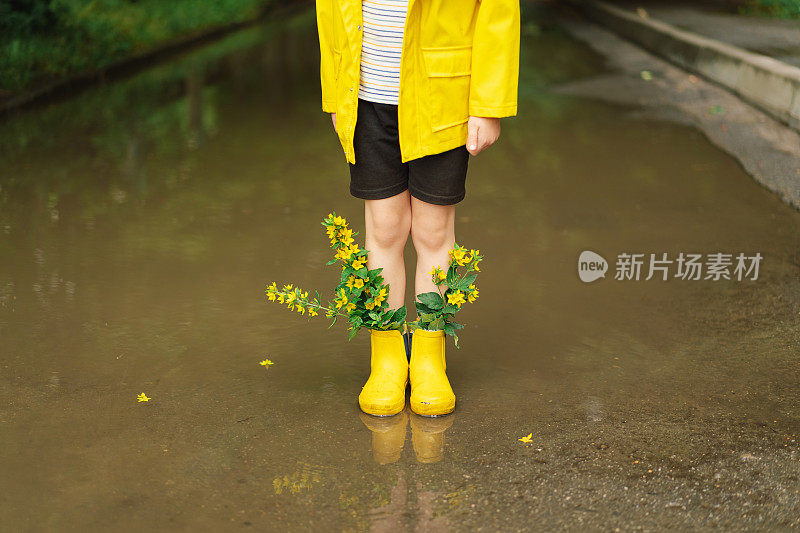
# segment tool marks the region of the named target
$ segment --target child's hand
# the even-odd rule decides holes
[[[470,116],[468,123],[468,137],[466,147],[469,153],[474,156],[490,146],[497,140],[500,134],[500,118],[495,118]]]
[[[335,132],[338,133],[338,132],[336,129],[336,113],[331,113],[331,117],[333,126]]]

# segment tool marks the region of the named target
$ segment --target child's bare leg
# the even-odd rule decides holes
[[[409,379],[411,386],[410,405],[413,412],[425,416],[439,416],[452,412],[455,407],[455,397],[445,372],[446,368],[444,332],[441,327],[435,331],[416,329],[413,334],[409,368]],[[455,242],[454,227],[455,205],[443,206],[430,204],[412,197],[411,202],[412,215],[411,232],[413,243],[417,252],[417,261],[415,287],[416,295],[437,290],[431,278],[430,270],[436,265],[445,270],[449,261],[449,251]]]
[[[441,206],[428,203],[411,196],[411,230],[412,240],[417,253],[417,264],[415,278],[415,295],[438,290],[432,281],[430,271],[434,266],[438,266],[446,272],[449,259],[448,253],[455,241],[454,225],[455,215],[455,205]]]
[[[368,269],[383,268],[382,275],[385,281],[390,287],[389,295],[387,300],[389,308],[394,309],[398,308],[404,304],[405,294],[405,269],[403,253],[411,227],[411,211],[410,196],[407,190],[395,196],[379,200],[365,200],[365,219],[366,225],[365,248],[369,250],[368,261]]]

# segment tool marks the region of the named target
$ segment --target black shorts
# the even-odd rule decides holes
[[[397,105],[377,103],[359,99],[354,140],[355,164],[350,164],[350,192],[355,197],[368,200],[390,198],[408,189],[413,197],[425,202],[438,205],[451,205],[460,202],[465,196],[465,185],[469,155],[464,145],[438,154],[429,155],[403,163],[399,143]]]

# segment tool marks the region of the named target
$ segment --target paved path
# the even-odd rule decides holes
[[[619,2],[618,5],[635,9],[639,6],[643,7],[651,17],[673,25],[679,28],[712,38],[758,53],[763,54],[796,66],[800,66],[800,21],[773,19],[764,17],[741,15],[719,11],[714,11],[689,5],[677,5],[658,2]]]

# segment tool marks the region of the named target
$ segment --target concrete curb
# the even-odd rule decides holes
[[[631,41],[681,67],[699,74],[721,85],[795,129],[800,131],[800,69],[769,57],[744,50],[735,46],[679,29],[669,24],[641,16],[601,1],[592,0],[583,2],[569,1],[592,19]]]

